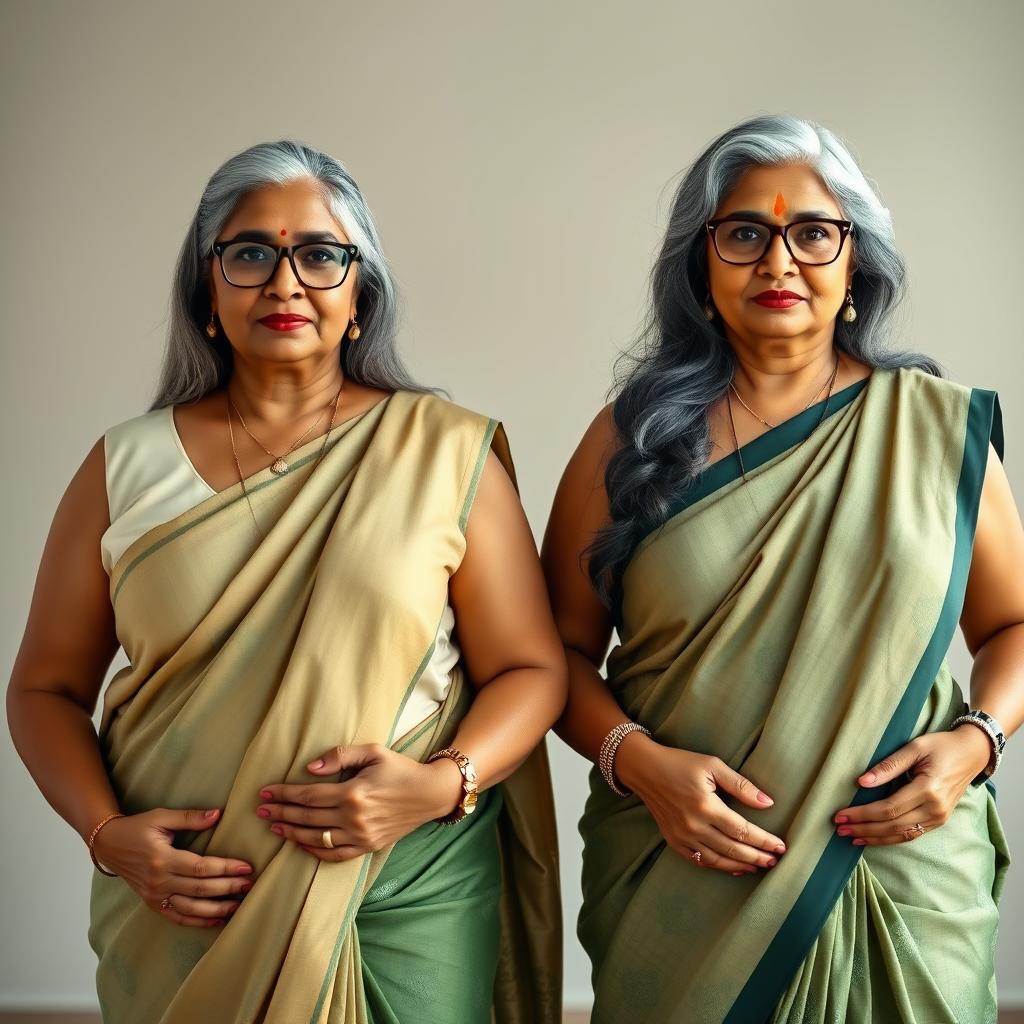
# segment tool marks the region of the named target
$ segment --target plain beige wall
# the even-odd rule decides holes
[[[935,354],[962,383],[1001,389],[1008,437],[1007,466],[1018,496],[1023,497],[1019,227],[1024,6],[1017,2],[703,3],[452,3],[88,2],[3,1],[0,65],[4,150],[3,360],[4,536],[0,662],[14,660],[47,525],[67,480],[102,430],[145,409],[156,377],[174,258],[206,178],[228,155],[258,141],[294,136],[337,155],[353,170],[375,212],[407,303],[403,348],[419,378],[450,388],[458,402],[504,419],[517,459],[525,506],[539,538],[560,470],[606,393],[613,356],[631,337],[641,315],[646,277],[665,222],[667,184],[715,133],[756,112],[788,112],[819,120],[849,140],[890,207],[912,275],[904,342]],[[93,957],[86,943],[89,862],[80,840],[44,805],[4,733],[0,738],[2,828],[0,1005],[92,1006]],[[574,936],[584,764],[552,739],[564,858],[568,1003],[586,1003],[589,973]],[[1024,948],[1024,875],[1014,871],[1005,894],[1000,969],[1004,1000],[1024,1004],[1019,965]],[[1000,775],[1000,804],[1012,845],[1024,850],[1024,758],[1016,742]],[[954,665],[965,680],[968,664],[958,641]]]

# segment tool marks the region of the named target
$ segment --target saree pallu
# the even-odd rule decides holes
[[[752,810],[729,799],[738,813],[787,841],[776,868],[741,878],[697,867],[667,847],[642,801],[614,796],[595,771],[580,828],[585,842],[580,937],[594,964],[595,1024],[699,1024],[869,1022],[928,1024],[995,1021],[993,960],[998,898],[1008,858],[989,787],[970,787],[948,822],[912,843],[864,849],[835,834],[832,816],[844,806],[882,799],[890,789],[857,790],[857,776],[916,735],[946,728],[962,707],[962,696],[944,661],[962,606],[990,438],[1001,453],[1001,431],[995,394],[961,387],[916,371],[880,371],[768,432],[743,448],[746,484],[732,455],[710,467],[670,518],[640,542],[624,574],[619,644],[609,657],[608,683],[628,717],[649,727],[659,743],[718,756],[775,798],[770,810]]]
[[[504,784],[482,797],[480,811],[457,827],[423,826],[390,848],[345,863],[323,863],[273,834],[255,814],[260,787],[275,781],[312,783],[303,766],[334,744],[383,743],[420,760],[450,741],[473,698],[460,664],[440,710],[404,736],[393,735],[404,705],[428,661],[447,598],[449,579],[461,562],[470,507],[490,448],[513,471],[500,425],[429,395],[398,392],[334,430],[321,460],[319,439],[296,451],[290,473],[279,478],[267,469],[247,481],[251,508],[238,484],[139,538],[112,567],[111,594],[119,639],[130,661],[107,688],[100,737],[111,780],[126,814],[158,807],[224,808],[215,829],[178,835],[175,843],[196,853],[243,858],[253,865],[255,884],[223,929],[177,927],[145,906],[122,880],[94,874],[90,941],[98,955],[97,986],[106,1024],[196,1024],[380,1024],[450,1020],[465,1008],[467,1024],[555,1022],[559,1011],[561,954],[554,819],[546,757],[542,745]],[[437,959],[433,982],[415,983],[416,956]],[[404,987],[386,983],[404,953]],[[432,942],[424,948],[425,920],[432,918]],[[367,926],[366,949],[360,947],[360,922]]]

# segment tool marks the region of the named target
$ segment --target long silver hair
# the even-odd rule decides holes
[[[167,342],[153,409],[196,400],[225,383],[233,366],[230,346],[220,335],[211,341],[203,330],[211,317],[208,283],[213,242],[244,195],[265,185],[278,185],[298,179],[314,179],[322,189],[326,205],[363,257],[358,266],[357,318],[362,332],[356,345],[342,339],[341,356],[347,377],[360,383],[388,390],[429,390],[414,382],[397,353],[398,297],[391,270],[382,251],[377,229],[360,189],[348,171],[335,158],[294,140],[258,144],[228,159],[211,177],[203,192],[178,257],[171,298]]]
[[[707,293],[706,222],[748,167],[800,162],[815,171],[854,227],[855,269],[851,286],[858,316],[852,324],[836,319],[834,343],[838,349],[877,369],[911,366],[939,375],[940,366],[927,356],[892,350],[887,343],[893,312],[905,292],[905,265],[895,243],[891,215],[843,142],[819,124],[789,116],[759,116],[733,127],[712,142],[685,173],[675,194],[666,234],[651,274],[649,311],[634,351],[624,353],[617,364],[613,415],[621,447],[609,461],[605,477],[611,520],[586,551],[588,573],[600,597],[612,608],[618,607],[623,573],[640,538],[664,521],[707,463],[710,455],[709,409],[724,396],[735,369],[735,357],[717,318],[710,324],[702,313]]]

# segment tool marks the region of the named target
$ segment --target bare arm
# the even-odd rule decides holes
[[[8,721],[14,743],[36,784],[54,809],[85,839],[102,819],[119,809],[104,763],[92,718],[104,677],[118,648],[107,576],[100,559],[100,540],[108,524],[103,441],[91,449],[58,506],[43,553],[24,637],[15,663],[7,694]],[[151,908],[178,924],[205,927],[221,925],[239,902],[209,898],[242,894],[251,886],[244,876],[252,867],[242,861],[200,856],[171,847],[175,829],[204,830],[217,824],[219,810],[155,810],[113,820],[97,835],[95,847],[99,860],[122,876]]]
[[[91,719],[106,672],[118,648],[109,596],[109,580],[100,561],[100,539],[108,524],[102,440],[94,446],[72,480],[56,511],[40,564],[28,619],[7,692],[8,722],[16,748],[49,804],[85,839],[94,825],[119,808],[105,769]]]
[[[609,509],[604,483],[606,463],[615,450],[616,436],[610,407],[606,407],[594,420],[571,459],[559,485],[544,542],[542,558],[557,625],[565,647],[569,670],[569,701],[556,729],[561,737],[583,756],[596,763],[604,737],[617,725],[629,720],[598,671],[607,651],[613,628],[612,618],[591,585],[584,554],[599,529],[608,521]],[[780,839],[753,825],[725,805],[716,792],[720,789],[733,794],[749,807],[765,807],[773,802],[719,759],[666,746],[636,731],[624,737],[615,755],[614,770],[622,784],[635,792],[644,802],[669,846],[685,857],[700,855],[693,863],[738,875],[773,866],[785,847]]]

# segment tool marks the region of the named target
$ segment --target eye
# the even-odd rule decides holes
[[[728,233],[728,237],[737,242],[746,243],[756,242],[764,238],[764,231],[752,225],[747,224],[734,227]]]
[[[341,252],[323,247],[318,247],[312,249],[304,250],[302,256],[303,262],[315,265],[324,265],[331,263],[339,262],[341,258]]]
[[[244,246],[236,250],[232,255],[233,258],[244,262],[256,262],[265,261],[268,257],[268,251],[262,246],[252,245],[254,246]]]

